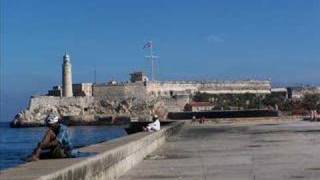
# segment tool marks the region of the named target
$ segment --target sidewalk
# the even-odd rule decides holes
[[[163,180],[170,179],[196,179],[239,180],[292,179],[320,179],[320,123],[300,122],[290,122],[283,124],[249,125],[245,126],[230,125],[224,126],[216,126],[211,124],[199,125],[186,125],[178,136],[172,138],[161,148],[149,156],[143,161],[119,179],[124,180],[159,179]]]

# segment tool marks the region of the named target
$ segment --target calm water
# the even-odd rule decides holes
[[[37,143],[41,140],[47,128],[10,128],[8,123],[0,122],[0,170],[16,166],[25,162],[21,159],[31,154],[32,150],[36,147]],[[71,139],[72,142],[75,147],[88,146],[86,145],[95,144],[104,141],[120,137],[126,135],[125,129],[117,127],[99,126],[79,126],[77,127],[70,127]]]

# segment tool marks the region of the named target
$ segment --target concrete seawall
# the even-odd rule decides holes
[[[253,118],[260,117],[277,117],[279,116],[279,112],[274,110],[260,110],[256,109],[258,110],[235,110],[215,111],[210,111],[190,112],[172,112],[168,113],[168,119],[176,120],[183,119],[181,120],[188,119],[192,119],[193,115],[197,118],[205,117],[206,118],[244,118],[255,117]]]
[[[142,132],[138,133],[114,140],[86,147],[80,149],[81,152],[87,152],[95,154],[90,157],[82,158],[48,160],[44,160],[24,164],[17,167],[6,170],[0,172],[0,179],[15,180],[29,180],[33,179],[50,180],[68,180],[93,179],[100,180],[98,179],[108,180],[117,179],[136,164],[143,160],[144,157],[154,151],[164,143],[167,137],[172,135],[179,131],[182,126],[183,126],[184,122],[172,122],[172,123],[162,128],[159,132],[151,133]]]

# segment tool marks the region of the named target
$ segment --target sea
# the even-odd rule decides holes
[[[37,144],[42,138],[46,130],[46,127],[22,128],[12,128],[9,126],[9,122],[0,122],[0,171],[8,168],[17,166],[26,162],[22,159],[24,159],[31,154],[33,150]],[[91,145],[128,135],[123,127],[109,126],[73,126],[69,128],[71,137],[71,141],[75,148]]]

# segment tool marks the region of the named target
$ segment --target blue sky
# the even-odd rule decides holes
[[[61,83],[61,66],[63,53],[67,49],[72,58],[74,82],[86,82],[93,81],[93,72],[96,67],[98,82],[104,82],[112,79],[127,80],[130,72],[136,70],[150,71],[150,63],[143,57],[147,52],[141,49],[145,42],[151,39],[154,43],[155,53],[160,57],[157,63],[157,79],[271,79],[276,84],[320,84],[320,0],[196,0],[190,1],[170,0],[159,0],[155,1],[141,0],[116,0],[112,1],[104,0],[30,0],[26,1],[18,0],[2,0],[1,23],[2,27],[1,38],[2,47],[1,76],[2,80],[1,89],[2,94],[1,103],[5,105],[1,115],[1,119],[9,120],[20,109],[25,107],[30,96],[36,94],[43,94],[54,85]]]

